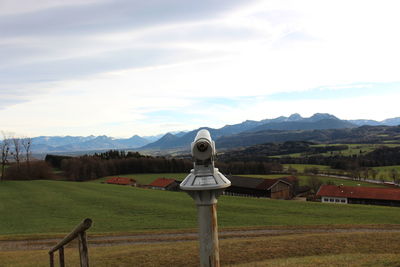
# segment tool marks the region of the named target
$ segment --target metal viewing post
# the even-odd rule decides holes
[[[183,181],[180,185],[181,189],[186,191],[194,199],[197,206],[199,227],[200,253],[200,267],[216,267],[220,266],[219,261],[218,229],[217,224],[217,212],[216,208],[217,198],[222,194],[223,190],[231,185],[230,181],[214,167],[214,162],[216,153],[215,144],[212,140],[209,132],[203,129],[198,132],[194,140],[191,144],[191,149],[193,158],[194,166],[190,173]]]

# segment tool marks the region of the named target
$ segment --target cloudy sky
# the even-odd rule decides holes
[[[193,129],[201,126],[220,127],[250,119],[257,120],[298,113],[307,117],[317,112],[327,112],[344,119],[382,119],[400,116],[400,55],[399,14],[400,2],[396,0],[325,0],[263,0],[55,0],[0,0],[0,130],[27,136],[50,135],[106,135],[118,137],[128,137],[135,134],[152,135],[172,131]]]

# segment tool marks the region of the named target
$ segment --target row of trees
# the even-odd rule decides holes
[[[111,150],[103,153],[78,157],[71,157],[52,155],[47,155],[45,161],[62,170],[63,174],[67,179],[75,181],[82,181],[95,179],[106,176],[123,174],[138,173],[165,173],[163,172],[174,173],[189,172],[193,165],[192,161],[185,159],[181,159],[144,156],[138,153],[127,153],[119,151]],[[282,165],[278,163],[256,162],[218,162],[217,166],[223,173],[230,174],[267,174],[284,171]]]
[[[11,164],[6,168],[4,176],[4,180],[44,180],[57,179],[61,178],[54,173],[53,168],[49,164],[44,161],[33,161],[29,163],[25,161],[18,165],[15,163]]]
[[[155,158],[151,157],[127,158],[117,159],[109,159],[107,160],[97,156],[87,156],[77,157],[62,160],[61,165],[61,169],[65,177],[70,180],[77,181],[82,181],[95,179],[106,176],[123,174],[138,173],[161,173],[168,172],[172,173],[183,172],[188,172],[192,167],[192,162],[187,160],[168,159],[159,157]]]
[[[10,160],[14,162],[16,170],[19,171],[23,162],[26,167],[26,171],[30,172],[29,171],[31,163],[31,153],[32,139],[28,137],[22,138],[16,137],[11,134],[8,134],[2,131],[2,140],[0,143],[1,163],[0,161],[1,167],[1,174],[0,181],[5,178],[6,169],[6,165],[9,165]]]
[[[123,174],[138,173],[174,173],[189,172],[193,165],[192,161],[187,159],[181,159],[145,156],[135,152],[127,152],[112,150],[102,153],[97,153],[93,155],[86,155],[79,157],[74,157],[54,155],[47,155],[44,161],[30,161],[30,151],[28,146],[20,145],[25,150],[18,150],[17,144],[17,151],[28,151],[28,156],[23,156],[17,157],[8,167],[4,173],[4,178],[12,180],[43,179],[58,179],[64,177],[69,180],[78,181],[82,181],[95,179],[106,176]],[[217,162],[217,166],[223,173],[230,174],[265,174],[282,172],[283,168],[281,164],[273,162],[240,162]],[[60,169],[62,173],[55,174],[53,168]],[[15,156],[15,146],[14,149],[11,155]]]

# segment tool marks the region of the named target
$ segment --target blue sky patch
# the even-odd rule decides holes
[[[311,90],[294,92],[286,92],[274,94],[268,96],[268,100],[275,101],[281,101],[317,99],[335,99],[348,98],[371,95],[377,95],[386,94],[394,92],[399,91],[400,87],[400,82],[394,82],[392,83],[374,83],[352,84],[347,85],[330,87],[330,86],[319,87]]]

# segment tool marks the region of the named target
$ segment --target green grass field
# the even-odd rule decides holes
[[[339,151],[328,152],[320,154],[320,155],[325,156],[338,155],[347,156],[358,155],[362,155],[371,152],[381,146],[383,145],[381,144],[346,144],[348,147],[348,149]],[[386,146],[395,146],[393,145],[389,145],[389,144]]]
[[[394,166],[389,166],[375,167],[371,168],[378,172],[376,174],[376,179],[379,180],[379,179],[383,179],[387,181],[393,181],[392,172],[392,171],[394,168],[397,172],[398,178],[400,174],[400,165],[392,165]]]
[[[380,171],[390,171],[392,169],[397,169],[400,173],[400,165],[392,165],[394,166],[389,166],[377,167],[373,167],[373,169]]]
[[[90,232],[102,233],[115,232],[126,232],[196,228],[196,209],[193,200],[186,194],[182,192],[170,192],[88,182],[40,181],[2,181],[0,185],[0,235],[19,235],[65,233],[84,218],[89,217],[95,222]],[[218,205],[218,220],[221,228],[281,225],[316,225],[347,224],[400,224],[400,208],[357,205],[340,205],[305,202],[221,196]]]
[[[397,175],[400,175],[400,165],[393,165],[395,166],[390,166],[374,167],[373,169],[377,171],[377,179],[383,179],[387,180],[392,181],[392,171],[393,169],[397,171]]]
[[[282,164],[285,170],[287,170],[290,168],[296,169],[299,173],[303,173],[306,168],[317,168],[321,171],[328,171],[333,170],[329,167],[331,166],[322,165],[304,164]]]

